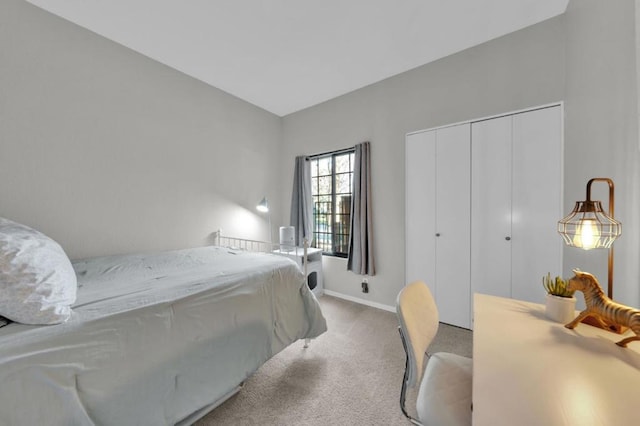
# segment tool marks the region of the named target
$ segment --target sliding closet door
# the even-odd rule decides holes
[[[418,280],[423,281],[429,286],[435,298],[437,294],[435,271],[436,248],[435,235],[436,211],[435,206],[436,186],[436,131],[407,134],[405,149],[405,171],[405,197],[406,201],[405,224],[406,252],[405,279],[407,284]]]
[[[418,280],[424,281],[429,285],[437,304],[442,322],[466,328],[470,327],[470,223],[470,123],[407,135],[406,142],[406,271],[406,283]]]
[[[543,303],[544,295],[540,279],[548,272],[555,276],[562,273],[562,241],[556,232],[556,223],[562,216],[562,107],[555,106],[411,134],[406,138],[406,281],[424,280],[430,287],[436,300],[442,322],[466,328],[471,328],[471,302],[473,293],[477,292]]]
[[[437,288],[436,301],[442,322],[466,328],[470,327],[470,241],[470,123],[444,128],[436,131],[436,246],[436,284]]]
[[[556,223],[562,216],[562,161],[563,157],[562,144],[562,110],[560,106],[556,106],[514,115],[513,122],[513,219],[512,298],[540,302],[544,302],[544,292],[541,288],[541,278],[549,271],[553,276],[562,274],[562,242],[556,231]]]
[[[512,116],[508,116],[472,123],[472,151],[471,166],[472,170],[471,187],[472,200],[471,205],[471,279],[472,292],[476,292],[511,298],[511,241],[512,206],[511,202],[512,180]]]

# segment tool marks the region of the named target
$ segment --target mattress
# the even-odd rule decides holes
[[[164,253],[101,257],[78,261],[73,264],[78,280],[78,294],[71,319],[63,324],[51,326],[30,326],[13,323],[0,329],[0,425],[93,425],[172,425],[228,394],[271,357],[298,339],[316,337],[326,330],[326,323],[316,299],[306,285],[302,272],[291,259],[270,254],[242,252],[220,247],[205,247]]]

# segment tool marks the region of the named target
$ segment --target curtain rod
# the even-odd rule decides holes
[[[321,153],[317,154],[309,155],[304,158],[308,159],[306,160],[314,158],[327,156],[332,155],[345,153],[349,152],[353,152],[355,149],[355,147],[349,147],[351,148],[346,148],[338,150]]]

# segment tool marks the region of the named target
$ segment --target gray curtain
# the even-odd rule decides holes
[[[297,246],[302,246],[306,237],[311,245],[313,225],[312,223],[313,219],[312,202],[310,165],[305,156],[298,156],[295,160],[294,176],[291,206],[290,221],[290,225],[295,227],[295,242]]]
[[[355,146],[352,202],[351,213],[351,226],[348,256],[347,269],[361,275],[375,275],[373,247],[373,235],[371,189],[370,142],[363,142]]]

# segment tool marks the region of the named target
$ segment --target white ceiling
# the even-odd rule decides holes
[[[280,116],[300,110],[462,50],[563,13],[569,0],[107,0],[26,0],[31,3],[180,71]]]

